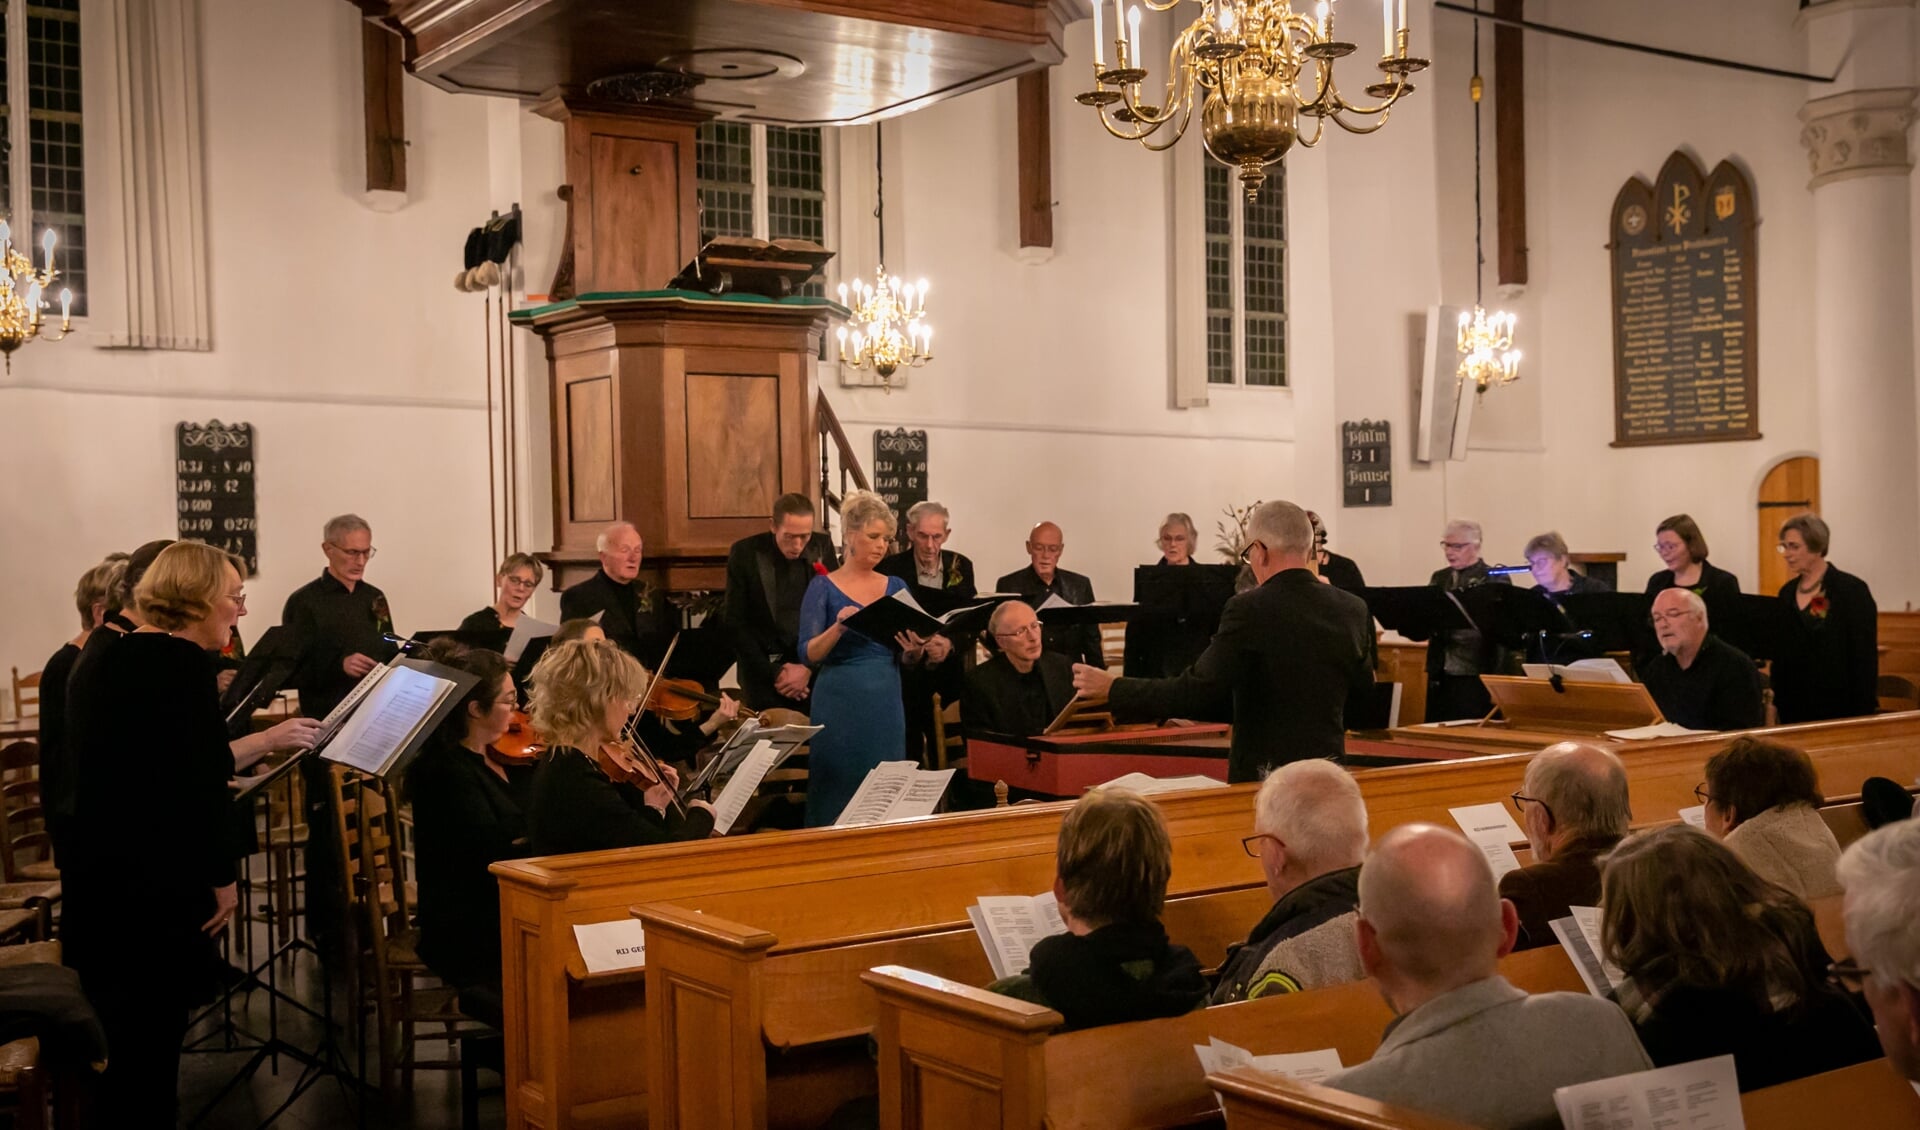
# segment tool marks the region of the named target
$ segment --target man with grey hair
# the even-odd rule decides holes
[[[1550,922],[1568,916],[1571,906],[1599,905],[1602,859],[1627,833],[1631,819],[1627,779],[1623,765],[1615,754],[1588,743],[1563,742],[1537,753],[1529,763],[1520,790],[1513,795],[1534,861],[1527,867],[1507,873],[1499,882],[1499,893],[1515,906],[1520,922],[1519,949],[1555,944]]]
[[[923,608],[936,616],[973,601],[977,593],[973,564],[966,556],[943,548],[951,533],[949,511],[942,503],[928,500],[914,504],[906,512],[903,532],[909,548],[885,557],[875,569],[879,574],[900,577]],[[965,673],[971,668],[978,633],[974,631],[945,632],[953,646],[948,658],[938,663],[904,667],[900,675],[907,725],[905,757],[916,760],[933,740],[931,698],[937,692],[945,702],[955,701],[963,692]]]
[[[1761,678],[1754,662],[1742,651],[1711,633],[1705,600],[1687,588],[1673,587],[1661,591],[1653,600],[1651,618],[1662,652],[1636,664],[1636,670],[1666,720],[1694,730],[1729,730],[1754,728],[1766,724]]]
[[[1274,905],[1242,943],[1230,948],[1209,1003],[1219,1004],[1341,984],[1365,978],[1355,941],[1360,867],[1368,845],[1367,813],[1358,785],[1344,769],[1328,761],[1313,759],[1280,766],[1267,776],[1255,799],[1254,834],[1242,841],[1245,850],[1260,860]]]
[[[604,527],[595,540],[600,566],[594,575],[562,591],[560,603],[561,620],[596,618],[605,635],[651,670],[656,669],[680,624],[678,614],[660,594],[638,579],[643,558],[643,539],[632,522],[620,521]]]
[[[1288,501],[1262,503],[1251,515],[1241,556],[1254,575],[1256,587],[1229,600],[1222,611],[1219,628],[1193,667],[1181,675],[1160,679],[1116,679],[1105,671],[1083,665],[1075,666],[1075,688],[1086,694],[1107,694],[1116,720],[1160,720],[1175,717],[1232,721],[1229,781],[1258,781],[1275,766],[1309,758],[1340,758],[1344,752],[1344,707],[1350,693],[1372,683],[1374,637],[1371,618],[1362,599],[1320,582],[1308,566],[1314,538],[1304,510]]]
[[[1479,676],[1500,671],[1502,650],[1476,630],[1466,629],[1439,633],[1429,641],[1426,658],[1428,676],[1425,721],[1432,722],[1483,717],[1491,711],[1492,702]],[[1505,575],[1494,576],[1481,557],[1482,530],[1476,522],[1456,519],[1447,524],[1440,543],[1448,566],[1433,573],[1428,584],[1447,592],[1457,592],[1492,583],[1512,584]]]
[[[1887,1060],[1906,1078],[1920,1083],[1920,820],[1908,818],[1875,831],[1851,845],[1840,858],[1836,872],[1844,891],[1843,912],[1847,945],[1853,960],[1839,964],[1844,985],[1866,997]]]
[[[1072,663],[1064,656],[1044,651],[1042,628],[1035,611],[1022,601],[1006,601],[997,606],[988,620],[988,632],[998,648],[993,657],[967,674],[964,717],[970,734],[992,733],[1023,737],[1043,732],[1074,697]]]
[[[1553,1095],[1556,1088],[1641,1071],[1652,1066],[1624,1012],[1612,1002],[1584,994],[1556,992],[1530,996],[1498,974],[1497,960],[1511,950],[1517,927],[1516,911],[1496,894],[1492,873],[1481,850],[1457,832],[1428,824],[1410,824],[1386,834],[1368,858],[1360,876],[1357,942],[1363,965],[1395,1015],[1370,1061],[1329,1077],[1328,1086],[1491,1130],[1560,1126]]]
[[[322,549],[327,565],[319,577],[291,593],[283,606],[281,624],[303,647],[301,664],[288,683],[299,691],[302,714],[323,719],[371,669],[394,656],[396,648],[383,638],[395,629],[385,593],[363,579],[371,560],[376,554],[369,523],[352,513],[335,516],[324,524]]]

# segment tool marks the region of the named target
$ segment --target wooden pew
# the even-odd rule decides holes
[[[967,906],[982,894],[1031,893],[1049,888],[1062,802],[865,829],[822,829],[498,864],[505,966],[509,1127],[635,1126],[647,1111],[645,1057],[648,990],[644,971],[588,976],[578,955],[571,926],[620,918],[638,903],[666,903],[768,934],[780,950],[825,950],[963,928]],[[1262,876],[1237,842],[1249,829],[1253,785],[1160,797],[1174,840],[1173,896],[1255,889]],[[1449,823],[1448,807],[1500,800],[1519,786],[1529,754],[1359,772],[1375,835],[1413,819]],[[1782,738],[1808,748],[1835,788],[1875,773],[1905,780],[1920,774],[1920,713],[1782,728]],[[1636,812],[1644,823],[1664,823],[1689,804],[1705,758],[1726,740],[1717,736],[1640,744],[1625,751]],[[727,942],[694,931],[691,940],[746,951],[739,934]]]
[[[1047,1127],[1058,1130],[1183,1126],[1217,1119],[1217,1105],[1192,1047],[1215,1036],[1259,1054],[1335,1048],[1346,1065],[1370,1059],[1392,1014],[1370,981],[1200,1010],[1183,1016],[1074,1032],[1058,1032],[1062,1018],[1051,1009],[1006,998],[920,970],[884,966],[861,975],[879,1001],[881,1127],[926,1130]],[[1501,962],[1501,974],[1529,992],[1585,990],[1565,952],[1556,947],[1513,954]]]
[[[1810,1130],[1817,1127],[1846,1127],[1850,1130],[1909,1130],[1920,1123],[1920,1098],[1884,1058],[1746,1093],[1740,1099],[1746,1130]],[[1227,1130],[1472,1130],[1460,1123],[1321,1086],[1299,1083],[1243,1067],[1207,1077],[1223,1102]]]

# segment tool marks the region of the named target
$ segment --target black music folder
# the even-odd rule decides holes
[[[1474,629],[1478,626],[1470,619],[1466,609],[1455,597],[1459,596],[1429,585],[1415,586],[1369,587],[1359,592],[1372,616],[1384,626],[1411,640],[1427,640],[1443,632]]]
[[[274,698],[297,670],[305,644],[294,631],[284,626],[268,628],[240,664],[234,679],[220,699],[230,737],[238,738],[250,732],[252,714]]]
[[[894,638],[901,632],[913,632],[924,637],[951,631],[981,631],[998,600],[990,600],[950,609],[938,616],[930,615],[907,591],[903,590],[869,604],[843,621],[845,627],[896,651],[902,650]]]
[[[1105,602],[1097,601],[1082,605],[1071,604],[1056,595],[1049,595],[1036,606],[1037,617],[1046,626],[1079,626],[1131,621],[1140,606],[1132,602]]]

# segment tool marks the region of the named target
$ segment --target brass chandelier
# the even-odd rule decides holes
[[[70,289],[61,289],[61,319],[58,333],[54,333],[43,317],[44,297],[59,273],[54,266],[54,254],[57,238],[53,229],[47,229],[41,242],[47,265],[36,270],[29,256],[16,249],[11,241],[11,228],[8,222],[0,220],[0,307],[0,355],[4,355],[6,368],[10,372],[12,354],[25,343],[36,338],[58,342],[70,332],[72,296]]]
[[[876,124],[877,205],[874,213],[879,231],[879,263],[872,286],[857,277],[852,284],[842,283],[837,287],[841,305],[850,308],[848,323],[837,330],[841,363],[879,374],[884,391],[890,392],[892,376],[902,368],[921,367],[933,359],[931,345],[932,327],[926,322],[925,301],[929,283],[923,278],[915,284],[888,274],[885,267],[884,220],[884,186],[880,126]]]
[[[1280,161],[1295,142],[1311,147],[1319,142],[1328,119],[1348,132],[1367,135],[1384,126],[1392,106],[1415,89],[1406,77],[1429,66],[1428,60],[1409,55],[1406,0],[1382,0],[1381,79],[1364,88],[1373,105],[1357,106],[1341,95],[1334,82],[1334,62],[1359,50],[1355,43],[1336,38],[1336,0],[1320,0],[1312,16],[1296,12],[1290,0],[1142,0],[1148,10],[1164,13],[1190,2],[1200,14],[1175,39],[1169,57],[1169,74],[1161,106],[1142,101],[1141,86],[1149,76],[1140,42],[1141,8],[1136,3],[1122,15],[1125,0],[1112,0],[1114,66],[1108,66],[1101,0],[1094,0],[1095,88],[1075,96],[1081,104],[1094,107],[1109,134],[1159,152],[1183,137],[1198,108],[1203,142],[1214,159],[1235,167],[1251,201],[1266,178],[1265,167]],[[1172,136],[1158,143],[1148,140],[1170,125]]]
[[[1474,21],[1473,73],[1469,89],[1474,105],[1475,144],[1474,148],[1476,303],[1471,315],[1463,311],[1460,315],[1457,348],[1461,358],[1458,368],[1459,380],[1475,385],[1476,395],[1485,393],[1489,387],[1508,384],[1518,379],[1521,354],[1512,348],[1517,318],[1510,312],[1489,312],[1482,306],[1484,269],[1482,187],[1481,103],[1485,85],[1479,71],[1479,20]]]

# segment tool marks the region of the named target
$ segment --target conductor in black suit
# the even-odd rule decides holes
[[[1160,720],[1172,717],[1232,721],[1229,782],[1257,781],[1277,765],[1314,757],[1339,758],[1344,754],[1344,707],[1350,693],[1373,682],[1373,629],[1370,615],[1362,599],[1322,581],[1308,568],[1314,538],[1304,509],[1278,500],[1260,505],[1250,517],[1243,557],[1259,584],[1226,603],[1217,633],[1192,669],[1180,676],[1162,679],[1115,679],[1099,668],[1076,666],[1074,687],[1086,694],[1107,693],[1116,720]]]
[[[598,617],[598,622],[605,636],[652,671],[657,669],[679,626],[679,614],[659,593],[637,581],[643,557],[643,538],[632,523],[621,521],[605,527],[595,541],[601,567],[593,576],[562,591],[560,609],[562,620]]]
[[[1065,548],[1062,528],[1050,521],[1044,521],[1033,527],[1025,546],[1030,558],[1030,567],[999,577],[994,591],[1020,595],[1036,606],[1049,596],[1056,596],[1073,605],[1091,604],[1095,599],[1091,582],[1086,576],[1059,568],[1058,563]],[[1045,650],[1066,656],[1073,662],[1104,668],[1104,658],[1098,625],[1085,625],[1044,627]]]
[[[812,502],[804,495],[790,492],[776,500],[769,530],[734,542],[728,555],[724,621],[735,658],[743,700],[753,710],[781,707],[805,712],[813,672],[800,653],[798,640],[800,607],[817,565],[829,570],[838,563],[829,537],[814,530],[815,514]]]
[[[937,501],[916,502],[906,513],[905,531],[910,548],[883,558],[875,572],[904,579],[913,595],[930,614],[939,615],[950,608],[972,601],[977,594],[973,564],[966,556],[943,548],[951,532],[949,510]],[[936,692],[948,703],[961,697],[965,672],[970,666],[977,634],[973,632],[946,633],[953,645],[948,658],[937,664],[902,667],[901,676],[903,703],[907,725],[905,757],[917,760],[933,738],[931,699]]]
[[[1034,611],[1021,601],[1007,601],[995,608],[987,627],[998,648],[994,656],[967,675],[964,720],[970,733],[986,732],[1021,737],[1042,733],[1074,697],[1073,665],[1062,656],[1043,651],[1042,628]]]

